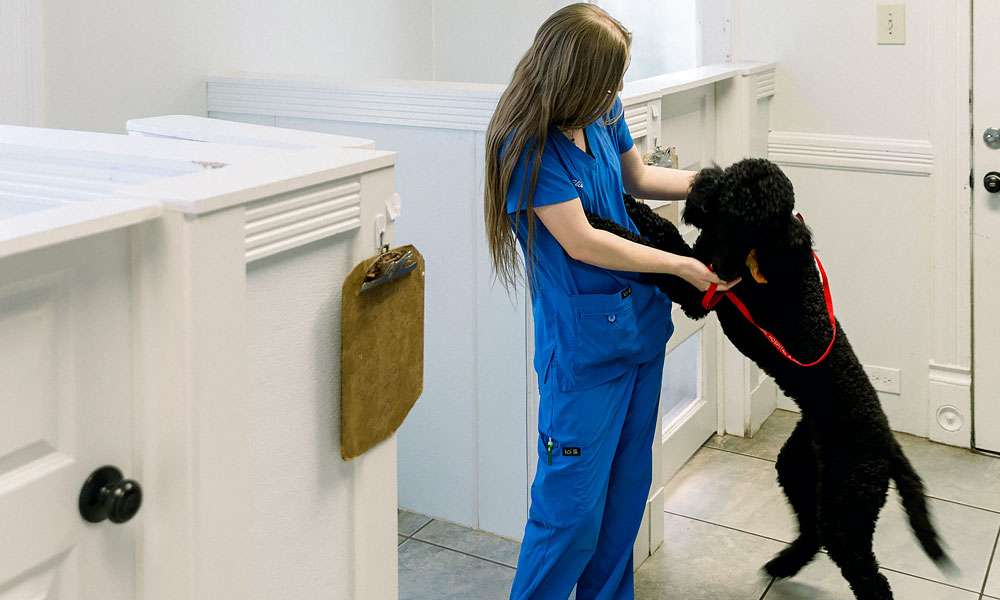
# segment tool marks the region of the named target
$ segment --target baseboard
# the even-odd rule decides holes
[[[972,419],[971,404],[971,368],[938,364],[931,361],[929,368],[928,438],[935,442],[965,448],[971,448]],[[798,406],[778,390],[777,409],[800,412]]]
[[[970,367],[938,364],[931,361],[929,367],[929,405],[928,419],[929,439],[936,442],[970,449],[972,442],[972,399],[971,390],[972,380]]]

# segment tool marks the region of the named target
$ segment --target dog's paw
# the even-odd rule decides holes
[[[793,544],[780,552],[772,559],[762,567],[763,571],[770,576],[775,578],[782,579],[793,577],[804,567],[811,562],[818,549],[807,549]]]

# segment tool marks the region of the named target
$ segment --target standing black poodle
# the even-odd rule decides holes
[[[893,598],[887,579],[879,572],[871,544],[878,516],[886,500],[890,478],[895,482],[912,528],[927,555],[943,568],[951,565],[929,517],[923,485],[893,435],[875,391],[838,322],[831,354],[816,366],[802,367],[788,360],[731,302],[723,301],[714,308],[726,336],[745,355],[758,364],[801,409],[802,418],[780,452],[776,465],[778,479],[798,519],[799,537],[763,567],[773,577],[793,577],[824,546],[859,600],[884,600]],[[591,217],[594,226],[669,252],[698,257],[725,280],[744,277],[735,291],[761,327],[774,334],[792,356],[808,363],[822,356],[834,334],[812,250],[812,232],[793,214],[794,196],[792,184],[776,165],[764,159],[746,159],[723,170],[716,167],[702,170],[693,182],[682,219],[701,230],[692,251],[672,224],[632,198],[626,197],[628,212],[643,237],[639,239],[611,222]],[[701,293],[678,277],[656,276],[654,280],[692,319],[706,316]]]

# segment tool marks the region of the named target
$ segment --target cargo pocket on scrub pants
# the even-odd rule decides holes
[[[641,351],[642,347],[631,287],[627,287],[618,292],[607,294],[577,294],[569,297],[573,315],[571,346],[568,350],[571,372],[562,390],[567,391],[582,390],[610,381],[626,372],[635,362]]]

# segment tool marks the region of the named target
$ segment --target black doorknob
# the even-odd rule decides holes
[[[1000,192],[1000,172],[994,172],[988,172],[984,178],[984,185],[986,190],[990,193],[996,193]]]
[[[112,466],[104,466],[93,472],[83,485],[79,498],[79,509],[82,517],[88,522],[97,523],[107,519],[114,523],[124,523],[136,515],[142,505],[142,489],[136,481],[125,479],[120,470]]]

